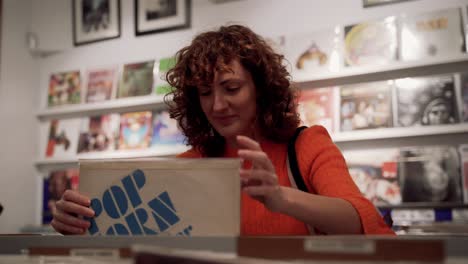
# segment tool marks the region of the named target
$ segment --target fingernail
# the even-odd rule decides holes
[[[94,210],[90,209],[88,209],[88,211],[92,218],[94,216],[95,214]]]

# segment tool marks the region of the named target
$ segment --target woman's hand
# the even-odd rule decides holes
[[[252,163],[252,169],[241,169],[240,172],[241,180],[243,191],[266,206],[270,211],[280,211],[285,200],[285,193],[282,187],[278,183],[278,179],[273,165],[266,153],[260,147],[259,143],[245,136],[237,136],[237,141],[240,147],[238,153],[239,157]]]
[[[52,227],[57,231],[63,234],[84,234],[89,227],[90,226],[90,222],[79,217],[81,216],[90,217],[94,217],[94,211],[89,208],[90,204],[90,199],[76,191],[70,190],[66,190],[59,201],[56,202],[56,209],[53,213],[53,219],[51,223]]]

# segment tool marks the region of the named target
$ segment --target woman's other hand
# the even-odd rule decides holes
[[[261,202],[271,211],[280,211],[281,207],[285,200],[285,193],[282,187],[278,183],[278,179],[273,164],[265,152],[260,147],[259,143],[245,136],[237,136],[237,141],[240,148],[238,152],[239,157],[243,159],[251,162],[252,166],[250,169],[240,169],[241,183],[243,191],[253,198]]]
[[[63,234],[84,234],[89,227],[90,226],[90,222],[79,217],[81,216],[88,217],[94,217],[94,211],[89,208],[90,204],[90,199],[76,191],[72,190],[66,190],[59,201],[56,202],[56,209],[53,213],[53,219],[51,223],[52,227],[57,231]]]

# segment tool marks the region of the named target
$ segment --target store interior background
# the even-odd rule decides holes
[[[363,9],[361,0],[322,0],[318,1],[302,0],[285,1],[281,0],[242,0],[223,3],[207,0],[192,0],[191,28],[135,37],[133,0],[121,0],[121,36],[115,39],[74,47],[72,36],[71,0],[3,0],[1,28],[0,117],[0,203],[5,207],[0,217],[0,233],[17,233],[23,226],[39,224],[42,198],[39,193],[39,188],[41,173],[34,164],[42,150],[39,135],[39,121],[36,115],[46,104],[46,92],[49,73],[126,63],[171,56],[180,48],[186,45],[195,34],[231,22],[247,25],[262,36],[272,37],[288,34],[297,34],[329,28],[339,25],[347,25],[404,13],[416,13],[468,5],[468,0],[417,0]],[[346,143],[348,148],[359,148],[363,146],[414,145],[426,142],[449,143],[468,137],[466,133],[459,135],[436,135],[417,139],[413,138],[365,141]],[[26,38],[31,33],[37,36],[38,41],[32,50]]]

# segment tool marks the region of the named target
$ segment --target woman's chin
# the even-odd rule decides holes
[[[218,133],[222,136],[227,140],[235,140],[235,139],[238,135],[242,135],[246,133],[239,129],[238,128],[238,127],[234,125],[230,125],[232,126],[224,126],[218,129],[217,128]]]

